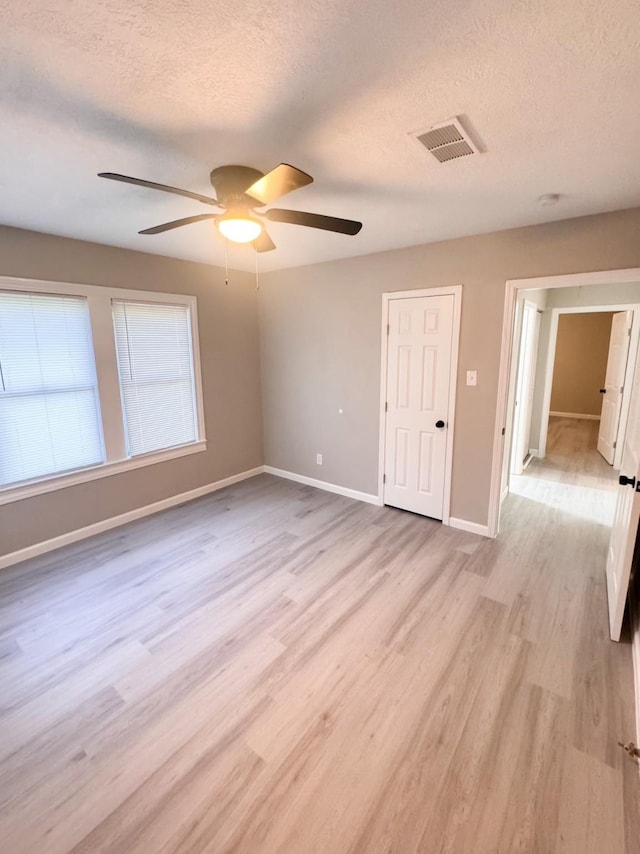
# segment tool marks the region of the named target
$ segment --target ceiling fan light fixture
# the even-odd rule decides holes
[[[223,236],[227,239],[237,243],[248,243],[257,239],[262,232],[263,228],[262,223],[258,220],[252,217],[235,213],[219,217],[216,223],[218,229]]]

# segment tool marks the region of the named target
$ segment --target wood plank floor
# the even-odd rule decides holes
[[[0,579],[0,847],[6,854],[209,852],[213,854],[413,854],[515,854],[634,854],[640,850],[637,767],[616,744],[635,739],[630,645],[609,642],[603,571],[608,527],[593,519],[593,501],[554,499],[553,487],[575,486],[597,460],[563,463],[562,442],[580,442],[571,425],[554,425],[549,460],[534,462],[505,505],[502,537],[492,542],[392,508],[376,508],[266,475],[1,573]]]

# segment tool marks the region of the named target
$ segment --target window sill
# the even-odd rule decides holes
[[[0,505],[7,504],[117,474],[167,461],[206,450],[206,439],[194,443],[147,454],[115,462],[106,463],[60,476],[54,476],[20,485],[6,487],[0,490]]]

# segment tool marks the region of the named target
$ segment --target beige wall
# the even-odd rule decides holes
[[[595,312],[580,314],[561,314],[558,318],[558,327],[550,407],[552,412],[599,415],[601,410],[602,398],[599,390],[604,383],[613,313],[607,312]]]
[[[0,505],[0,551],[1,555],[261,465],[263,461],[259,363],[257,302],[254,277],[245,273],[232,273],[229,287],[224,285],[223,271],[218,268],[0,226],[0,275],[189,294],[197,296],[205,414],[208,445],[207,451],[10,504]]]
[[[265,457],[267,464],[369,493],[377,493],[379,408],[381,296],[382,292],[457,284],[464,285],[451,510],[453,516],[486,525],[487,520],[505,280],[510,279],[640,266],[640,209],[635,209],[511,230],[271,273],[262,277],[259,297]],[[478,387],[468,388],[462,382],[467,369],[478,370]],[[315,465],[316,452],[324,453],[324,466]]]
[[[369,493],[377,492],[381,297],[382,292],[457,284],[464,285],[451,515],[485,525],[487,517],[504,289],[506,279],[640,266],[640,208],[461,239],[262,275],[260,295],[260,337],[253,277],[235,272],[228,288],[217,268],[0,226],[0,275],[195,294],[198,301],[208,451],[0,507],[0,555],[258,466],[263,462],[259,357],[261,361],[265,454],[267,464]],[[468,389],[463,383],[465,370],[478,370],[479,386]],[[314,465],[317,452],[324,454],[324,466]]]

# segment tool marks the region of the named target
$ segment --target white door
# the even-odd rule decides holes
[[[611,639],[618,641],[620,636],[640,515],[640,493],[638,489],[640,482],[640,368],[637,359],[632,386],[628,421],[623,451],[620,484],[618,488],[617,504],[609,546],[606,570]]]
[[[540,316],[534,303],[525,300],[524,306],[518,366],[514,418],[512,470],[514,474],[522,474],[524,469],[524,462],[529,453],[531,422],[539,330],[539,322]]]
[[[632,314],[631,310],[614,314],[613,318],[604,388],[599,432],[597,448],[610,465],[614,465],[615,445],[619,426],[623,392],[629,349]]]
[[[389,300],[385,445],[385,457],[383,503],[438,519],[443,519],[447,443],[449,439],[448,422],[454,306],[454,295],[393,299]]]

